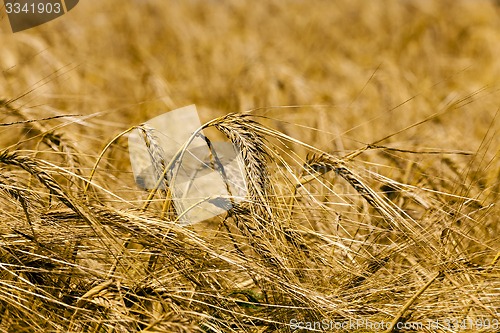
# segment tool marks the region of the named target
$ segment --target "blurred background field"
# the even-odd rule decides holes
[[[448,260],[484,267],[470,274],[466,265],[464,276],[442,283],[452,290],[468,282],[470,288],[441,302],[429,295],[415,312],[416,321],[434,312],[460,318],[470,315],[499,320],[498,285],[498,263],[498,202],[500,183],[499,137],[500,79],[500,5],[498,1],[474,0],[398,0],[376,1],[351,0],[229,1],[106,0],[81,2],[67,14],[42,26],[12,34],[3,7],[0,13],[0,148],[49,161],[86,179],[104,145],[121,131],[175,108],[196,103],[203,123],[230,113],[254,110],[252,114],[266,116],[265,124],[334,156],[341,157],[387,136],[392,136],[379,144],[402,150],[449,152],[444,154],[409,154],[393,151],[385,155],[368,151],[359,157],[358,166],[418,188],[430,188],[434,193],[447,194],[439,201],[447,215],[414,213],[419,222],[455,226],[460,239],[451,245]],[[91,328],[96,332],[138,330],[155,331],[155,320],[169,322],[164,331],[287,331],[291,315],[272,307],[262,311],[259,306],[242,317],[262,318],[253,325],[239,321],[240,312],[223,301],[209,301],[193,294],[178,302],[169,300],[170,311],[146,308],[134,313],[121,314],[137,324],[120,329],[109,315],[101,316]],[[416,260],[406,256],[356,292],[356,306],[342,308],[356,318],[394,318],[398,310],[431,278],[418,271],[406,276],[404,260]],[[328,267],[325,272],[311,273],[311,280],[283,280],[291,284],[282,299],[270,297],[264,301],[279,306],[305,306],[285,298],[302,290],[312,302],[304,320],[338,318],[328,297],[342,299],[345,282],[313,282],[316,276],[356,271],[360,276],[374,274],[358,256],[362,251],[349,255],[352,266]],[[19,273],[16,279],[5,272],[0,299],[3,331],[83,331],[91,329],[77,320],[82,314],[70,307],[56,316],[41,311],[39,317],[29,315],[23,306],[9,302],[8,285],[23,285],[25,276]],[[128,201],[126,207],[140,206],[123,140],[107,155],[101,172],[97,171],[95,179],[102,187]],[[45,132],[54,134],[78,153],[77,165],[70,165],[38,142]],[[21,205],[12,211],[6,207],[2,214],[2,261],[11,264],[11,237],[20,237],[6,225],[13,215],[25,219]],[[67,287],[73,291],[58,301],[78,307],[77,299],[107,279],[95,273],[95,280]],[[315,208],[310,223],[304,223],[321,241],[334,234],[327,218]],[[199,279],[210,279],[214,272],[195,260],[183,268],[201,272]],[[62,115],[69,117],[38,122],[42,127],[11,123]],[[214,282],[217,298],[226,297],[236,290]],[[351,209],[359,213],[359,225],[373,223],[360,216],[370,211],[349,201]],[[384,288],[403,276],[410,283],[385,293]],[[78,187],[61,174],[54,177],[70,191]],[[30,188],[35,180],[21,175],[18,187]],[[35,290],[24,301],[42,295],[60,297],[46,288],[47,295]],[[123,202],[108,197],[103,203],[123,209]],[[305,156],[307,149],[303,145],[291,145],[291,150]],[[260,273],[270,286],[277,272]],[[388,194],[387,187],[370,183],[377,193]],[[86,266],[93,240],[84,248],[87,257],[78,265]],[[264,287],[255,282],[251,291],[265,295]],[[424,228],[437,239],[450,231],[443,227],[441,236]],[[33,189],[31,194],[45,196],[45,189]],[[14,162],[0,169],[6,176]],[[332,253],[325,260],[344,260]],[[161,296],[136,294],[137,299]],[[177,231],[197,240],[189,231]],[[188,297],[200,301],[192,307]],[[221,250],[215,245],[207,254]],[[201,325],[206,318],[218,320]],[[270,140],[269,146],[284,144]],[[30,249],[35,254],[36,245],[27,245]],[[229,315],[219,315],[222,307]],[[42,284],[34,279],[28,285]],[[6,184],[2,190],[13,192]],[[52,256],[42,251],[44,259]]]
[[[462,140],[463,148],[474,150],[486,131],[497,108],[500,46],[499,7],[491,1],[392,1],[367,3],[363,1],[274,1],[258,4],[242,1],[107,1],[98,3],[81,2],[75,11],[45,25],[17,34],[10,33],[6,16],[2,20],[1,84],[3,97],[9,99],[34,90],[19,101],[21,105],[60,109],[76,114],[103,113],[103,119],[111,119],[118,125],[126,127],[171,109],[194,103],[205,110],[206,120],[218,115],[261,107],[288,105],[323,105],[327,107],[277,110],[290,121],[348,134],[341,138],[349,147],[353,140],[367,142],[382,137],[476,93],[473,100],[480,100],[438,120],[448,125],[434,124],[418,129],[419,139],[446,145],[465,134],[473,140]],[[410,99],[408,103],[392,111],[396,106]]]

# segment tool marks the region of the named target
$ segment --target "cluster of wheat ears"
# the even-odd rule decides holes
[[[487,331],[500,319],[498,224],[498,187],[485,189],[481,182],[473,182],[482,177],[477,154],[459,151],[449,152],[417,151],[391,148],[383,145],[384,139],[344,155],[323,151],[272,128],[265,117],[254,112],[229,114],[206,123],[200,130],[216,129],[239,150],[245,166],[247,196],[222,215],[192,226],[180,226],[169,188],[147,192],[134,187],[132,175],[114,164],[130,129],[110,139],[98,156],[77,150],[71,134],[46,125],[66,121],[62,116],[34,120],[8,100],[1,100],[0,108],[16,120],[1,124],[4,131],[19,129],[30,133],[29,139],[0,150],[0,332],[227,332],[234,331],[257,332],[291,331],[323,328],[313,323],[335,323],[349,321],[368,323],[357,331],[369,331],[369,323],[385,322],[385,331],[396,332],[401,324],[434,321],[434,331],[446,331],[460,320],[482,324]],[[384,160],[392,172],[390,177],[368,163],[370,155]],[[150,156],[159,156],[158,147],[150,135]]]

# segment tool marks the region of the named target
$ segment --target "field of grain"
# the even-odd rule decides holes
[[[383,332],[498,332],[500,328],[500,192],[500,6],[498,1],[474,0],[336,0],[238,1],[105,0],[83,1],[63,17],[26,31],[12,33],[3,6],[0,17],[0,332]],[[145,135],[152,158],[166,168],[144,121],[189,104],[196,104],[204,133],[212,140],[232,143],[243,162],[246,197],[236,203],[232,198],[228,212],[188,226],[170,187],[147,192],[136,184],[129,156],[127,137],[134,128]]]

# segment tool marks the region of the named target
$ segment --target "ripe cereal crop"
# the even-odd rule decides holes
[[[497,332],[500,328],[500,155],[499,128],[500,90],[500,6],[498,1],[341,0],[337,1],[126,1],[110,0],[100,2],[82,1],[64,16],[29,30],[12,33],[4,13],[0,17],[0,332],[306,332],[310,331],[399,332]],[[195,174],[204,175],[211,171],[225,183],[228,196],[202,197],[183,205],[177,187],[190,188],[176,178],[191,152],[183,141],[174,157],[168,160],[160,139],[162,131],[145,123],[150,119],[194,103],[202,125],[189,139],[207,143],[208,158]],[[132,169],[127,138],[137,132],[144,144],[157,187],[142,186]],[[188,221],[199,207],[216,207],[220,214],[194,224]],[[234,157],[216,152],[222,144],[233,148],[242,170],[226,167],[225,161]],[[176,122],[171,128],[182,131],[186,124]]]

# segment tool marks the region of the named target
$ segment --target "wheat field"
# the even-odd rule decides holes
[[[82,1],[63,17],[26,31],[12,33],[3,6],[0,12],[0,309],[0,332],[500,332],[500,155],[500,6],[498,1],[341,0],[233,1],[233,0]],[[162,189],[146,191],[136,184],[131,166],[127,137],[134,128],[144,135],[157,174],[169,165],[145,124],[149,119],[195,103],[205,136],[232,145],[243,162],[245,196],[239,202],[231,198],[226,212],[195,224],[183,223],[189,215],[179,211],[178,198],[166,180]]]

